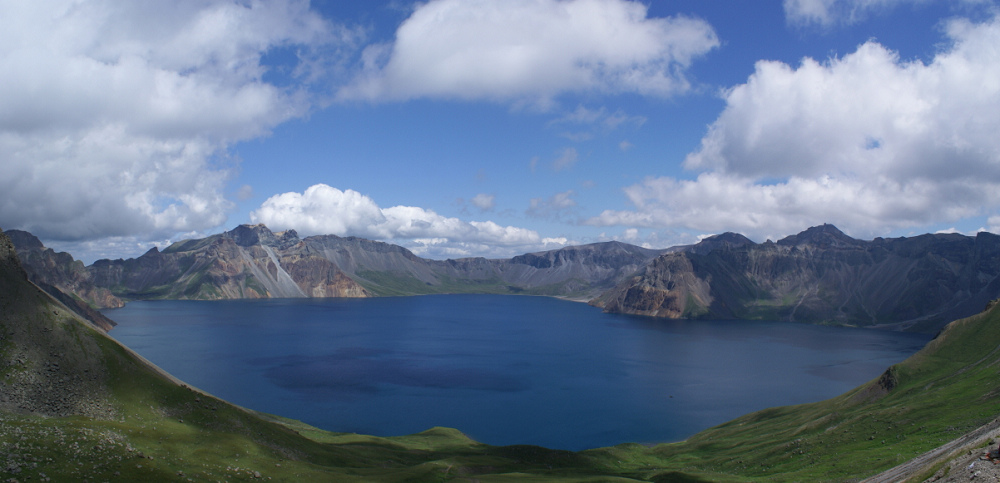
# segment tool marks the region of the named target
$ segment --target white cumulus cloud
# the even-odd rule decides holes
[[[757,235],[786,234],[817,223],[830,222],[858,235],[884,232],[889,229],[952,221],[995,213],[1000,205],[1000,80],[1000,18],[977,24],[955,19],[946,28],[952,44],[928,63],[903,60],[883,46],[870,40],[849,55],[824,62],[805,59],[797,69],[779,62],[760,61],[748,82],[725,91],[726,108],[702,140],[700,149],[686,157],[685,167],[700,174],[690,180],[656,176],[624,190],[636,209],[628,211],[607,211],[589,221],[596,225],[677,226],[712,232],[731,230]]]
[[[24,228],[47,240],[90,240],[101,237],[141,236],[148,240],[221,225],[234,206],[223,194],[234,163],[227,159],[226,150],[232,143],[261,136],[281,122],[305,113],[309,106],[303,94],[264,82],[265,68],[260,61],[271,48],[298,47],[306,58],[311,48],[334,41],[337,30],[308,9],[308,1],[238,2],[221,0],[164,2],[54,1],[0,3],[0,155],[5,167],[0,172],[0,222],[6,228]]]
[[[371,46],[363,53],[365,66],[354,82],[339,92],[344,99],[401,100],[424,97],[516,101],[531,100],[544,102],[561,93],[590,91],[668,96],[687,90],[690,86],[683,73],[692,61],[720,44],[711,25],[701,20],[682,16],[655,18],[647,17],[647,7],[637,1],[617,0],[433,0],[419,6],[397,31],[394,43]]]
[[[353,190],[342,190],[323,184],[317,184],[306,189],[303,193],[291,192],[272,196],[250,215],[254,223],[263,223],[274,230],[294,229],[302,235],[333,234],[343,236],[356,236],[399,243],[427,256],[443,256],[502,255],[522,252],[553,244],[553,239],[542,239],[536,231],[512,226],[503,226],[491,221],[467,221],[441,215],[431,210],[410,206],[379,207],[374,200]]]
[[[982,231],[987,231],[991,233],[1000,233],[1000,215],[996,215],[988,218],[987,223],[987,227]]]

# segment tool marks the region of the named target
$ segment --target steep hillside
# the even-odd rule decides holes
[[[817,403],[770,409],[745,416],[698,434],[681,444],[660,445],[651,452],[671,465],[752,477],[770,481],[843,481],[875,473],[907,461],[993,421],[1000,415],[1000,309],[994,303],[987,311],[950,324],[920,352],[887,370],[882,376],[837,398]],[[926,466],[918,466],[914,476],[930,477],[940,462],[928,460]]]
[[[757,318],[867,326],[886,325],[917,330],[935,331],[948,321],[975,313],[988,301],[1000,295],[1000,237],[984,232],[975,237],[952,234],[926,235],[911,238],[877,239],[870,242],[852,239],[830,225],[823,225],[772,243],[756,244],[737,234],[713,236],[683,251],[664,254],[636,274],[592,302],[610,312],[670,317]]]
[[[54,251],[44,246],[40,240],[27,232],[11,229],[7,234],[16,250],[22,265],[31,281],[96,326],[104,330],[109,330],[116,324],[95,309],[122,307],[124,303],[107,288],[96,286],[82,262],[74,259],[70,254]]]
[[[81,481],[87,479],[145,481],[177,478],[176,457],[157,462],[152,455],[162,450],[153,440],[179,436],[189,442],[217,428],[228,428],[218,436],[251,443],[256,436],[276,443],[295,434],[288,430],[260,422],[253,416],[216,399],[180,386],[169,376],[93,328],[58,301],[30,283],[17,258],[9,238],[0,231],[0,453],[5,457],[3,471],[12,478],[39,481]],[[216,466],[217,475],[222,476],[225,468]],[[185,424],[178,422],[184,417],[193,422]]]

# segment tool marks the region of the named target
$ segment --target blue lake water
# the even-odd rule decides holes
[[[105,313],[120,324],[109,334],[187,383],[244,407],[297,419],[327,430],[388,436],[414,433],[436,426],[456,427],[478,441],[496,445],[527,444],[575,450],[632,442],[647,443],[677,441],[709,427],[759,409],[831,398],[871,379],[924,346],[928,336],[869,330],[759,321],[680,321],[607,314],[584,304],[542,297],[475,295],[444,295],[363,299],[294,299],[208,302],[194,301],[135,302]]]

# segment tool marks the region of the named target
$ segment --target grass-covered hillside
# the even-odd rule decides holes
[[[470,440],[456,430],[436,428],[411,436],[387,438],[326,432],[291,421],[248,411],[182,385],[84,321],[26,280],[8,240],[0,233],[0,480],[35,481],[720,481],[842,481],[866,477],[910,459],[993,419],[1000,410],[1000,311],[996,309],[954,323],[918,354],[888,370],[882,378],[837,398],[813,404],[764,410],[705,431],[685,442],[648,447],[632,444],[573,453],[530,446],[493,447]]]
[[[669,467],[723,480],[734,474],[739,480],[756,479],[763,481],[844,481],[871,475],[905,462],[993,420],[1000,414],[1000,309],[994,306],[984,313],[952,323],[922,350],[905,361],[890,368],[878,379],[833,399],[817,403],[769,409],[748,415],[698,434],[683,443],[664,445],[651,449],[635,447],[621,451],[624,459]]]

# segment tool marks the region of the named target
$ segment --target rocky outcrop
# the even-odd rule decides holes
[[[27,280],[28,276],[19,260],[17,251],[15,246],[8,234],[0,230],[0,275],[8,279],[22,279]],[[14,285],[13,280],[9,284]]]
[[[106,288],[95,285],[90,274],[82,262],[73,258],[69,253],[57,252],[45,247],[39,239],[30,233],[18,230],[8,230],[7,234],[12,241],[18,253],[21,264],[27,272],[31,281],[41,286],[45,285],[52,286],[67,294],[72,294],[91,306],[98,308],[115,308],[123,306],[123,302]]]
[[[109,330],[116,324],[100,313],[97,309],[122,307],[124,303],[107,288],[98,286],[94,283],[90,273],[81,261],[75,260],[70,254],[46,248],[38,238],[27,232],[16,230],[11,230],[6,233],[16,250],[20,262],[31,281],[96,326],[104,330]]]
[[[603,307],[606,311],[658,317],[677,318],[697,317],[708,312],[708,308],[713,302],[708,281],[698,277],[688,257],[681,252],[662,256],[654,260],[639,274],[599,297],[591,304]]]
[[[878,325],[936,332],[945,322],[977,313],[986,302],[1000,295],[1000,237],[985,232],[973,237],[954,234],[923,235],[916,237],[865,241],[853,239],[831,225],[822,225],[777,241],[757,244],[733,234],[718,235],[677,253],[664,254],[637,276],[627,280],[593,302],[607,311],[671,317],[754,318],[867,326]]]

